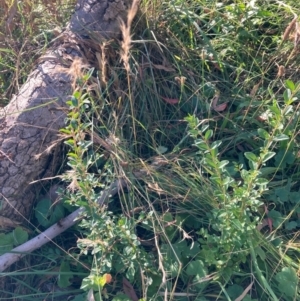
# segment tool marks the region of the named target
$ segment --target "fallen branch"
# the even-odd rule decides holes
[[[65,30],[51,42],[45,54],[36,61],[36,65],[24,84],[6,107],[0,109],[0,217],[8,218],[16,223],[20,222],[24,224],[29,219],[36,196],[42,190],[39,180],[55,176],[62,163],[63,157],[61,153],[63,144],[58,131],[65,126],[66,113],[68,108],[66,104],[73,90],[73,78],[68,72],[73,61],[80,58],[86,64],[97,65],[96,54],[101,44],[108,40],[119,40],[121,35],[120,20],[126,23],[128,9],[131,4],[132,0],[77,0],[75,10]],[[29,184],[35,180],[34,186]]]
[[[8,253],[6,253],[0,256],[0,272],[2,272],[14,263],[26,255],[30,253],[44,245],[63,232],[74,225],[82,219],[85,208],[81,207],[69,215],[53,225],[43,232],[25,243],[13,249]],[[120,180],[113,182],[110,187],[103,191],[101,196],[98,201],[98,204],[102,206],[105,202],[110,196],[114,196],[119,190],[127,185],[125,180]]]

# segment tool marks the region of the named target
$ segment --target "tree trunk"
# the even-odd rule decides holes
[[[54,41],[49,51],[40,59],[38,64],[18,93],[5,108],[0,111],[0,122],[0,209],[0,226],[5,226],[5,220],[10,220],[7,226],[11,226],[14,222],[22,222],[29,217],[36,196],[42,188],[38,180],[48,177],[54,176],[62,161],[60,150],[62,145],[58,130],[64,126],[65,112],[66,107],[65,103],[72,93],[72,78],[66,71],[76,57],[86,61],[88,54],[86,45],[91,37],[97,37],[99,44],[105,39],[118,38],[120,34],[120,23],[119,18],[125,20],[131,0],[79,0],[69,24],[63,34]],[[33,181],[37,184],[29,184]]]

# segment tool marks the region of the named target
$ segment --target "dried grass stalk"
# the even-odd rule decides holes
[[[283,39],[281,40],[285,41],[288,40],[291,32],[294,28],[297,21],[298,16],[296,15],[294,18],[289,24],[286,28],[284,33],[283,35]]]

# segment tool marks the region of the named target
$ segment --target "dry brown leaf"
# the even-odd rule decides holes
[[[177,77],[173,78],[176,80],[174,81],[177,81],[180,86],[183,86],[185,83],[187,78],[183,76],[179,76],[181,77]]]
[[[169,72],[175,72],[175,69],[171,67],[168,67],[164,65],[152,64],[153,67],[159,70],[163,70]]]
[[[285,67],[281,65],[278,65],[278,69],[277,78],[283,77],[285,74]]]
[[[10,219],[2,216],[0,216],[0,229],[4,229],[15,228],[19,226],[20,226],[21,223]]]
[[[217,106],[214,107],[214,110],[218,112],[220,112],[224,111],[227,107],[227,103],[222,103],[224,104],[221,104]]]
[[[179,103],[179,99],[177,98],[171,98],[161,97],[163,100],[169,104],[173,104],[172,105]]]
[[[273,226],[273,222],[271,218],[266,218],[264,219],[263,219],[261,223],[257,226],[257,230],[260,231],[266,226],[269,226],[270,232],[272,232]],[[266,205],[264,205],[264,212],[266,215],[270,212],[269,211]]]
[[[269,226],[270,232],[272,231],[272,219],[270,218],[266,218],[264,219],[263,219],[261,223],[257,225],[256,229],[259,231],[261,231],[265,226]]]
[[[87,300],[88,301],[95,301],[95,299],[93,293],[93,289],[90,289],[88,293]]]
[[[165,191],[161,189],[157,183],[148,183],[148,187],[152,190],[159,194],[160,196],[160,194],[164,194],[165,192]]]
[[[131,284],[127,279],[123,277],[123,290],[126,295],[133,301],[137,301],[139,300],[132,285]]]
[[[256,94],[259,87],[261,83],[261,80],[258,84],[254,85],[254,87],[252,89],[250,93],[250,97],[254,97]]]
[[[227,107],[227,103],[223,103],[219,105],[217,105],[217,103],[220,97],[220,93],[215,93],[217,94],[213,97],[212,102],[212,106],[213,110],[218,111],[216,112],[220,112],[224,111]]]

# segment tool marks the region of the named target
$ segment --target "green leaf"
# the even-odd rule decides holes
[[[289,105],[288,107],[287,105],[284,111],[284,114],[285,116],[288,115],[293,112],[294,108],[292,105]],[[292,98],[292,101],[296,100],[294,101],[298,100],[298,98],[294,98],[296,97]],[[290,102],[291,104],[291,101]]]
[[[213,136],[213,132],[210,128],[205,134],[205,140],[208,140]]]
[[[214,141],[211,146],[212,151],[213,149],[217,149],[222,143],[222,141],[218,140],[220,141]]]
[[[75,111],[70,111],[68,115],[69,119],[77,119],[75,120],[80,119],[79,112]]]
[[[209,127],[209,124],[204,124],[200,127],[202,128],[200,129],[203,134]],[[197,118],[197,123],[199,123],[199,121]]]
[[[219,169],[223,169],[225,166],[229,164],[229,161],[228,160],[224,160],[218,163],[218,167]]]
[[[179,262],[177,260],[172,262],[168,265],[167,266],[168,274],[169,274],[171,278],[178,277],[180,268]]]
[[[164,217],[162,217],[164,222],[172,222],[174,220],[173,217],[172,213],[168,212],[167,212],[162,216]]]
[[[185,117],[184,120],[187,121],[188,124],[191,129],[194,129],[197,125],[199,120],[194,116],[196,115],[189,115]]]
[[[267,185],[269,182],[270,181],[264,178],[259,178],[254,182],[258,185]]]
[[[283,221],[284,218],[283,218],[281,213],[280,212],[273,209],[270,212],[269,210],[268,217],[272,219],[273,224],[274,228],[276,228],[280,226]]]
[[[70,157],[77,159],[78,157],[79,156],[75,153],[71,152],[70,151],[67,155]]]
[[[297,222],[293,221],[289,222],[288,222],[285,227],[287,230],[292,230],[296,228],[297,228],[298,225]]]
[[[258,162],[258,158],[254,153],[250,152],[245,152],[244,155],[248,160],[253,162],[256,163]]]
[[[194,242],[191,246],[186,247],[188,248],[187,252],[183,252],[182,256],[183,255],[184,257],[184,255],[188,257],[195,257],[200,251],[200,244],[198,242]]]
[[[244,291],[243,287],[239,286],[241,285],[234,284],[232,285],[227,288],[227,292],[229,296],[233,299],[235,299],[239,297],[243,292]]]
[[[273,102],[272,106],[269,107],[269,108],[277,117],[281,117],[281,113],[277,100],[274,99]]]
[[[265,162],[269,160],[274,156],[277,154],[274,152],[269,152],[265,154],[264,154],[262,158],[262,162]]]
[[[78,127],[78,123],[76,119],[71,119],[70,124],[73,129],[77,129]]]
[[[61,204],[56,204],[54,207],[54,209],[50,218],[50,224],[54,224],[54,223],[59,221],[60,219],[64,218],[65,214],[64,206]]]
[[[273,138],[273,141],[282,141],[287,140],[290,138],[286,135],[284,134],[280,134],[276,136]]]
[[[71,104],[75,107],[79,106],[78,105],[78,99],[74,96],[72,96],[71,99]]]
[[[281,151],[280,149],[275,157],[275,166],[278,167],[284,168],[287,166],[285,165],[289,165],[293,164],[296,158],[295,154],[291,151],[286,149],[282,149]]]
[[[295,191],[297,192],[290,192],[289,196],[289,200],[291,203],[298,204],[300,201],[300,195],[299,191]]]
[[[135,269],[134,265],[131,261],[131,265],[128,268],[125,275],[126,275],[126,279],[127,277],[130,282],[133,281],[134,281],[135,273],[136,272]]]
[[[251,170],[257,170],[258,167],[258,163],[257,163],[253,161],[249,161],[249,166]]]
[[[163,146],[158,146],[156,149],[157,153],[159,154],[163,154],[167,152],[168,150],[168,148]]]
[[[77,90],[79,91],[75,91],[73,94],[73,98],[74,97],[78,99],[82,98],[81,97],[81,91]]]
[[[73,276],[73,275],[70,271],[70,266],[68,261],[63,261],[60,266],[59,274],[58,279],[58,286],[61,288],[65,288],[69,286],[70,286],[71,282],[69,281]]]
[[[126,295],[124,294],[119,294],[115,296],[112,300],[113,301],[131,301],[133,300]]]
[[[289,102],[292,97],[292,93],[290,89],[286,89],[283,93],[283,97],[286,104],[289,104]]]
[[[165,224],[171,223],[166,227],[165,228],[165,232],[170,241],[172,241],[172,240],[178,231],[178,228],[171,224],[174,220],[173,215],[169,212],[166,212],[162,217],[163,220]]]
[[[133,247],[130,246],[130,245],[126,245],[128,246],[125,246],[123,250],[123,254],[127,257],[132,256],[130,255],[134,254],[134,250]]]
[[[294,82],[288,79],[288,80],[285,81],[285,86],[292,91],[294,91],[296,87],[295,86]]]
[[[265,252],[262,248],[258,246],[258,247],[255,248],[255,251],[257,255],[261,258],[261,260],[265,261],[266,257],[266,253]]]
[[[93,73],[95,68],[90,68],[87,73],[83,76],[83,80],[86,81],[91,77]]]
[[[64,217],[65,213],[64,208],[62,204],[58,204],[54,206],[53,205],[50,199],[46,198],[38,202],[38,203],[35,209],[35,216],[40,224],[44,227],[48,227],[52,225],[56,222],[57,222]]]
[[[0,234],[0,254],[3,254],[9,251],[13,248],[14,240],[12,233],[7,234],[1,233]]]
[[[199,260],[193,260],[188,263],[186,270],[186,274],[190,276],[195,276],[197,275],[201,277],[205,277],[207,274],[207,269],[206,269],[204,264],[203,261]]]
[[[273,239],[271,242],[272,245],[276,248],[280,247],[283,243],[283,242],[280,238],[276,237],[278,238]]]
[[[259,128],[258,130],[258,134],[261,138],[265,139],[269,139],[270,135],[269,134],[266,130]]]
[[[87,293],[86,292],[82,294],[80,294],[75,296],[72,301],[86,301],[87,299]]]
[[[205,151],[209,149],[208,145],[201,139],[197,139],[195,142],[195,145],[201,150]]]
[[[255,298],[256,299],[252,299],[252,297],[248,294],[241,300],[246,301],[259,301],[259,300]]]
[[[207,165],[215,169],[216,167],[216,163],[212,160],[208,158],[206,158],[202,161],[206,164],[204,165]]]
[[[275,202],[283,204],[284,203],[288,202],[290,197],[290,187],[287,185],[283,187],[280,187],[276,188],[273,194],[274,196],[275,194],[276,199],[274,199]]]
[[[275,277],[275,278],[278,283],[278,288],[282,293],[288,297],[292,298],[296,296],[298,287],[298,282],[299,280],[297,274],[294,269],[293,269],[289,267],[284,267],[281,272],[277,273]]]
[[[51,205],[51,200],[46,198],[41,200],[37,203],[37,205],[35,209],[35,216],[40,224],[45,227],[47,227],[49,224],[49,220],[48,222],[50,209]]]
[[[194,276],[193,282],[193,286],[199,291],[203,290],[208,284],[208,282],[202,280],[207,276],[207,269],[205,268],[205,264],[200,260],[194,260],[190,262],[189,262],[186,269],[186,274],[189,276]]]
[[[69,140],[64,141],[64,143],[72,148],[75,146],[75,143],[73,139],[69,139]]]
[[[60,129],[59,131],[63,133],[68,134],[68,135],[71,134],[71,131],[67,129]]]
[[[26,242],[27,240],[28,242],[28,233],[20,227],[18,227],[14,229],[13,233],[14,241],[14,245],[17,246],[22,244]]]

